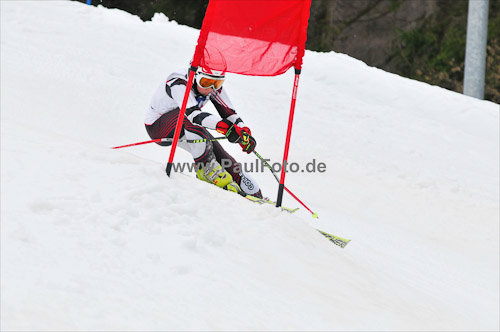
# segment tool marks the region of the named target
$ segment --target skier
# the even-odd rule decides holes
[[[187,104],[180,139],[209,139],[214,138],[206,129],[214,130],[226,136],[231,143],[238,143],[244,152],[250,153],[255,149],[256,141],[251,135],[251,131],[235,111],[223,86],[226,72],[213,70],[201,65],[196,73]],[[189,143],[179,142],[178,146],[191,153],[195,162],[197,178],[213,184],[226,190],[236,192],[242,195],[250,195],[258,198],[262,198],[261,190],[255,180],[238,165],[235,159],[225,151],[217,141],[207,141],[202,143]],[[166,82],[161,83],[153,96],[145,117],[145,124],[147,132],[152,139],[165,138],[173,138],[187,83],[188,73],[188,68],[184,68],[169,75]],[[202,107],[207,104],[210,99],[220,116],[202,111]],[[170,142],[157,143],[164,146],[170,146]]]

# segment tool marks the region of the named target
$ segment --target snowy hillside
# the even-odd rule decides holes
[[[193,178],[193,174],[166,176],[164,170],[170,149],[150,144],[115,151],[108,147],[149,140],[142,121],[152,93],[171,71],[187,66],[193,53],[199,31],[178,24],[157,13],[150,23],[122,11],[63,1],[1,1],[1,330],[165,331],[170,330],[385,330],[414,331],[499,330],[499,134],[500,106],[387,73],[342,54],[306,52],[299,90],[289,160],[304,166],[313,159],[326,164],[326,173],[288,173],[286,185],[321,217],[314,220],[304,208],[291,216],[271,206],[259,206]],[[281,76],[264,78],[229,75],[225,85],[234,104],[258,141],[257,152],[275,162],[281,161],[293,81],[293,70]],[[253,174],[268,197],[276,198],[277,183],[267,170]],[[337,247],[317,232],[316,228],[353,240],[345,249]],[[256,162],[253,156],[243,155],[237,146],[222,143],[240,162]],[[190,155],[178,148],[175,162],[191,161]],[[287,193],[283,205],[301,207]]]

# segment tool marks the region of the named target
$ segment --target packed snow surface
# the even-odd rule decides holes
[[[499,105],[391,74],[342,54],[306,52],[299,90],[289,160],[303,167],[313,161],[326,164],[326,172],[288,172],[286,186],[320,216],[314,220],[305,208],[290,216],[271,206],[257,205],[194,178],[193,173],[165,175],[164,169],[171,148],[150,144],[113,151],[110,147],[149,139],[142,120],[152,93],[171,71],[188,66],[200,31],[177,24],[158,13],[147,23],[123,11],[64,1],[1,1],[1,330],[127,331],[206,330],[499,330]],[[258,141],[257,152],[274,163],[282,160],[293,79],[293,69],[278,77],[251,77],[229,74],[225,86],[237,110]],[[269,170],[253,172],[267,197],[276,198],[277,184]],[[343,249],[326,240],[316,228],[353,240]],[[222,143],[239,162],[255,163],[255,156],[243,154],[236,144]],[[175,162],[191,162],[190,154],[178,148]],[[286,193],[284,206],[302,207]]]

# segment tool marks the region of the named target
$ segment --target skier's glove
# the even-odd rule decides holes
[[[232,123],[228,119],[224,119],[218,122],[216,126],[216,131],[226,136],[231,143],[239,143],[242,148],[243,152],[251,153],[255,149],[256,143],[255,139],[251,135],[251,130],[247,127],[240,127]]]
[[[256,146],[256,142],[254,138],[250,135],[248,135],[247,138],[248,138],[247,141],[243,141],[243,139],[239,141],[240,146],[241,146],[243,151],[248,153],[248,154],[252,152],[255,148]]]

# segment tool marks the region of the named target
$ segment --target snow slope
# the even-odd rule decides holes
[[[499,105],[475,99],[379,70],[342,54],[306,52],[300,85],[289,160],[304,166],[314,159],[327,165],[326,173],[288,173],[286,185],[321,217],[316,221],[303,209],[291,216],[271,206],[257,206],[193,178],[177,174],[168,179],[163,171],[170,149],[150,144],[116,151],[108,147],[149,139],[141,121],[154,89],[171,71],[187,65],[195,47],[198,31],[172,22],[158,13],[150,23],[121,11],[63,1],[1,1],[1,330],[163,331],[168,330],[479,330],[499,330]],[[293,78],[292,70],[281,76],[268,78],[229,75],[226,86],[238,111],[257,138],[259,153],[275,162],[281,161]],[[274,198],[278,187],[268,171],[254,173],[266,195]],[[353,239],[344,250],[331,244],[315,228]],[[255,161],[226,142],[224,146],[240,161]],[[190,161],[190,156],[179,148],[175,161]],[[283,205],[299,206],[288,194]]]

